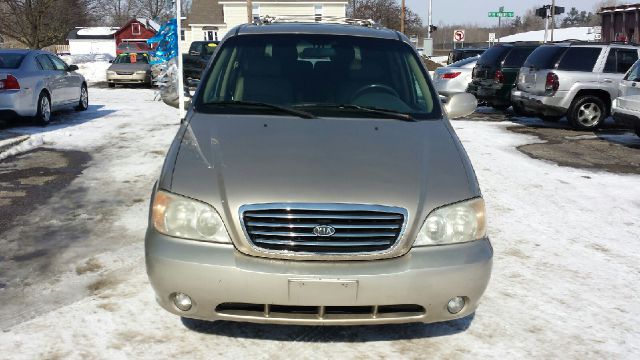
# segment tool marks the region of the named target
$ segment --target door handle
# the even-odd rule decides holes
[[[634,87],[636,87],[637,86],[635,82],[633,82],[631,86]]]
[[[602,82],[607,83],[613,83],[613,80],[611,79],[606,78],[602,80],[604,81]]]

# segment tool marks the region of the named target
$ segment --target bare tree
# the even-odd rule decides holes
[[[134,15],[133,0],[98,0],[98,8],[100,13],[107,18],[103,21],[102,25],[119,26],[125,25]]]
[[[169,19],[170,17],[175,16],[172,11],[172,0],[130,0],[134,2],[135,12],[137,16],[146,18],[151,19],[157,21],[164,21]]]
[[[372,19],[379,22],[384,26],[391,29],[400,30],[401,24],[400,18],[401,10],[401,6],[397,0],[351,0],[352,2],[347,8],[347,14],[349,17],[365,19]],[[410,9],[406,7],[405,16],[405,33],[410,34],[422,34],[424,31],[421,18],[414,12]]]
[[[93,10],[93,0],[0,0],[0,34],[10,37],[31,48],[38,49],[51,45],[62,43],[70,30],[77,26],[85,26],[90,24],[92,20],[91,14]]]

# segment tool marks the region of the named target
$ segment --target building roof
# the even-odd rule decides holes
[[[113,39],[115,34],[119,28],[115,27],[77,27],[70,31],[67,36],[67,40],[78,39]]]
[[[132,19],[125,24],[116,31],[116,35],[127,29],[130,24],[134,22],[139,22],[149,30],[153,31],[153,32],[157,33],[160,27],[159,25],[152,20],[148,19],[140,18],[135,18],[137,19]]]
[[[607,13],[623,11],[633,11],[640,10],[640,3],[636,3],[634,4],[630,4],[613,6],[603,7],[600,9],[599,13]]]
[[[186,25],[197,24],[223,24],[224,22],[223,6],[219,4],[219,0],[192,0],[191,10],[186,20]]]

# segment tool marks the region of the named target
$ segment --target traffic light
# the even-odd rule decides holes
[[[546,18],[552,14],[559,15],[564,13],[565,11],[565,7],[555,6],[555,11],[552,11],[552,6],[550,5],[546,5],[542,7],[537,9],[536,8],[535,15],[542,18]],[[549,9],[548,15],[547,14],[547,9]]]
[[[432,33],[438,30],[438,27],[433,25],[429,25],[429,33]]]

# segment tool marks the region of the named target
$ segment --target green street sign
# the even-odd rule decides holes
[[[488,17],[514,17],[514,12],[506,11],[508,12],[501,11],[503,12],[490,12],[488,13]]]

